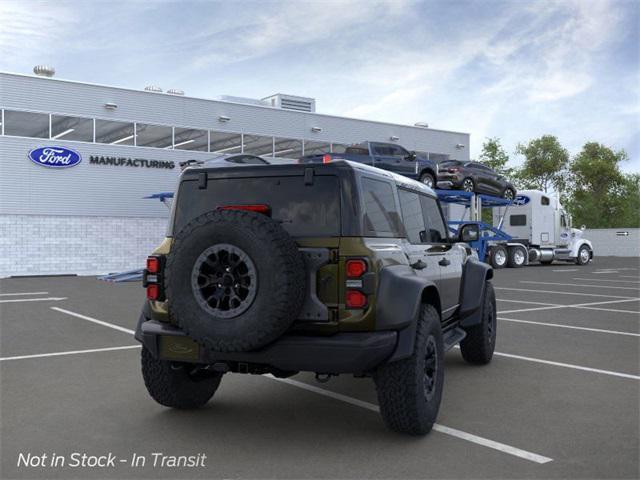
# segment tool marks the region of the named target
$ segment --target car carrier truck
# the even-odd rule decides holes
[[[560,203],[559,199],[537,190],[527,190],[519,192],[510,206],[494,208],[493,213],[493,224],[511,238],[506,242],[507,254],[507,259],[512,261],[514,249],[523,249],[520,253],[526,252],[525,263],[538,262],[548,265],[554,261],[565,261],[585,265],[593,259],[593,247],[590,241],[583,238],[584,226],[579,229],[573,228],[571,216],[567,213]],[[491,253],[494,257],[497,251],[493,248]]]

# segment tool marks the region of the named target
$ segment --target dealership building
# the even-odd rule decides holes
[[[168,213],[167,206],[158,200],[143,198],[155,193],[173,190],[180,172],[179,163],[190,159],[205,160],[225,153],[247,153],[282,159],[329,151],[340,152],[348,145],[366,140],[395,143],[424,154],[438,161],[449,158],[469,160],[469,134],[432,129],[423,124],[411,126],[361,120],[315,113],[315,99],[279,94],[259,100],[234,97],[221,97],[215,100],[189,97],[179,90],[163,91],[156,87],[135,90],[52,78],[53,70],[46,67],[35,67],[36,76],[0,72],[0,276],[71,274],[90,275],[141,268],[146,256],[164,236]]]

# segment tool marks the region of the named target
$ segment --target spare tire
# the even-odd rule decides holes
[[[242,210],[221,210],[206,213],[194,219],[181,230],[174,239],[166,264],[165,285],[170,317],[184,332],[203,346],[214,351],[227,352],[247,351],[264,346],[282,335],[298,316],[305,298],[306,290],[305,263],[294,241],[279,224],[266,215]]]

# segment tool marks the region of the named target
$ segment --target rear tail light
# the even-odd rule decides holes
[[[345,267],[346,269],[346,274],[348,278],[358,278],[362,276],[367,270],[367,265],[365,261],[361,259],[351,259],[346,261]]]
[[[332,161],[332,158],[330,154],[324,154],[322,158],[322,163],[324,164],[328,163]]]
[[[346,308],[359,309],[364,308],[367,304],[367,299],[366,295],[358,290],[353,290],[351,289],[346,292]]]
[[[155,257],[149,257],[147,258],[146,267],[148,273],[155,274],[159,273],[160,269],[160,262],[159,258]]]
[[[146,261],[146,268],[143,274],[143,285],[146,289],[146,293],[147,299],[157,301],[164,300],[162,271],[163,269],[163,256],[149,256]]]
[[[158,284],[148,284],[147,287],[147,299],[152,300],[158,300],[160,296],[160,289]]]
[[[228,205],[219,207],[219,210],[237,210],[250,211],[259,213],[267,215],[271,215],[271,210],[269,206],[265,204],[250,204],[246,205]]]
[[[367,274],[368,268],[367,262],[361,258],[348,258],[345,262],[346,290],[345,303],[346,308],[353,309],[363,309],[367,307],[368,303],[367,293],[372,293],[368,284],[371,282],[364,282],[370,274]]]

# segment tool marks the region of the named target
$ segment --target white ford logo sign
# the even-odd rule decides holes
[[[40,147],[30,151],[28,156],[31,161],[42,166],[52,168],[67,168],[72,167],[80,163],[82,159],[80,154],[70,149],[63,147]]]

